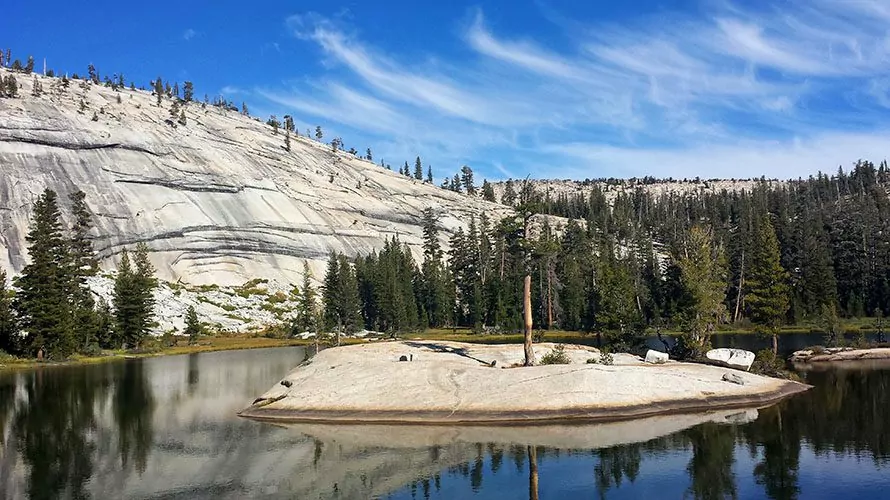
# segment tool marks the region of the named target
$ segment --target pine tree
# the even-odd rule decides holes
[[[641,331],[642,321],[642,316],[636,305],[636,293],[630,271],[627,262],[618,259],[615,254],[614,243],[610,238],[601,244],[598,266],[596,272],[595,314],[594,318],[596,327],[604,332],[609,342],[623,349],[632,348],[637,341],[637,334]]]
[[[501,201],[503,205],[511,206],[515,203],[516,197],[516,193],[514,188],[514,184],[512,179],[508,179],[505,183],[504,190]]]
[[[117,324],[118,341],[130,347],[138,347],[147,334],[154,320],[154,291],[157,286],[157,281],[154,275],[154,269],[148,257],[148,247],[143,243],[139,243],[135,251],[132,265],[127,251],[123,250],[114,289],[114,305]]]
[[[461,169],[460,178],[460,183],[463,187],[468,195],[475,195],[476,191],[474,186],[473,173],[472,169],[468,166],[464,165]]]
[[[0,268],[0,353],[4,352],[10,354],[18,353],[20,342],[17,320],[12,307],[12,303],[7,285],[7,277],[4,270]]]
[[[754,244],[752,248],[750,269],[747,281],[748,292],[746,296],[752,322],[767,333],[772,334],[774,354],[778,352],[778,330],[784,320],[789,307],[788,291],[788,274],[781,265],[779,243],[768,214],[763,216],[755,230]]]
[[[242,102],[241,113],[241,114],[245,116],[249,116],[249,111],[247,106],[245,102]]]
[[[184,334],[189,338],[189,344],[192,345],[197,343],[200,336],[203,332],[204,328],[198,317],[195,307],[190,305],[186,313]]]
[[[183,89],[183,100],[188,103],[192,102],[194,97],[194,92],[193,83],[190,81],[185,81]]]
[[[414,178],[417,180],[423,180],[423,171],[422,167],[421,158],[417,156],[415,161]]]
[[[492,202],[496,202],[494,191],[492,186],[487,180],[483,180],[482,190],[483,198],[486,201]]]
[[[373,161],[373,158],[371,149],[369,146],[366,151],[366,160],[371,161]]]
[[[126,345],[130,340],[139,337],[136,333],[137,327],[134,319],[138,311],[136,295],[135,279],[128,251],[124,249],[121,254],[120,262],[118,266],[114,286],[113,306],[115,315],[115,325],[114,330],[115,336],[111,345],[116,348]]]
[[[185,110],[180,110],[179,116],[178,119],[178,123],[183,126],[187,126],[187,117],[185,113]]]
[[[293,335],[299,334],[305,332],[313,332],[317,334],[319,326],[316,322],[317,314],[317,293],[312,283],[312,274],[310,269],[308,263],[304,261],[302,286],[299,290],[297,301],[297,312],[291,330]]]
[[[27,61],[27,62],[24,68],[24,72],[27,74],[31,74],[33,71],[35,62],[34,61],[34,57],[29,55]]]
[[[271,126],[273,130],[273,135],[277,135],[280,126],[280,122],[277,119],[276,115],[270,115],[270,117],[267,121],[267,124]]]
[[[286,129],[285,138],[285,148],[289,153],[291,150],[291,146],[290,131]]]
[[[447,276],[442,262],[443,254],[439,240],[438,218],[430,207],[423,211],[423,242],[424,258],[421,270],[422,279],[421,292],[421,304],[425,314],[426,326],[433,327],[439,327],[444,326],[448,318],[452,305],[448,303],[446,290],[447,286]]]
[[[68,294],[71,278],[69,271],[66,242],[62,234],[61,218],[56,193],[48,188],[38,198],[34,206],[32,225],[27,237],[30,262],[23,271],[17,282],[19,290],[14,299],[14,305],[24,330],[28,333],[25,352],[32,356],[42,349],[52,359],[64,359],[74,352],[75,344],[72,313]]]
[[[315,132],[315,136],[316,140],[321,141],[323,137],[323,132],[321,126],[317,126]]]
[[[87,349],[97,341],[97,321],[95,307],[95,302],[87,282],[88,278],[96,275],[98,271],[98,261],[89,234],[93,225],[91,215],[85,201],[86,195],[80,190],[69,195],[74,223],[71,227],[67,253],[69,270],[69,274],[71,278],[69,294],[73,306],[74,322],[74,327],[82,349]]]
[[[156,106],[160,107],[163,98],[164,90],[162,80],[160,76],[153,84],[153,89],[156,96]]]
[[[427,169],[427,173],[426,182],[430,184],[434,183],[433,173],[432,172],[431,165],[428,165]]]
[[[710,335],[714,333],[717,326],[725,320],[726,314],[725,298],[726,280],[726,265],[722,248],[715,244],[711,229],[696,225],[691,228],[681,254],[674,258],[681,272],[681,281],[686,293],[690,299],[689,308],[686,314],[686,327],[682,339],[683,357],[700,358],[710,349]]]
[[[324,311],[324,318],[327,326],[336,330],[336,344],[340,345],[340,335],[344,332],[354,332],[360,329],[361,322],[360,311],[361,306],[358,294],[358,284],[353,270],[345,256],[333,253],[329,259],[322,292]]]

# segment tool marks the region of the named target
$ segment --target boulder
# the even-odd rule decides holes
[[[722,380],[727,382],[734,383],[740,385],[745,385],[744,381],[740,375],[731,373],[726,373],[722,376]]]
[[[664,363],[670,359],[667,353],[665,353],[650,349],[647,352],[645,358],[645,362],[650,363],[656,364],[660,364]]]
[[[740,349],[722,348],[709,350],[705,355],[708,361],[712,364],[748,371],[753,363],[756,355],[752,352]]]

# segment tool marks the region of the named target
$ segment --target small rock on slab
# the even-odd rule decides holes
[[[399,357],[399,361],[402,362],[407,362],[409,360],[408,357],[409,356],[403,355]]]
[[[737,374],[725,373],[722,378],[722,380],[727,382],[734,383],[740,385],[745,385],[745,383],[741,376]]]
[[[288,380],[283,380],[279,383],[283,386],[288,388],[292,386],[292,382]]]
[[[661,364],[666,362],[669,358],[668,354],[650,349],[647,352],[645,358],[645,362],[650,363],[657,364]]]

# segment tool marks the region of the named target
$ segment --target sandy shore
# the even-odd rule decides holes
[[[721,409],[762,407],[809,388],[804,384],[764,377],[723,367],[675,362],[658,365],[647,364],[629,354],[615,354],[613,365],[589,364],[585,361],[600,358],[598,350],[584,346],[566,346],[573,364],[512,368],[522,361],[522,345],[482,345],[428,341],[407,341],[357,345],[325,350],[294,370],[239,415],[266,420],[316,423],[483,424],[531,424],[572,421],[581,422],[615,421],[671,413],[691,413]],[[539,357],[551,350],[554,344],[537,344],[534,349]],[[721,380],[727,372],[740,377],[744,385]],[[398,362],[402,355],[412,361]]]

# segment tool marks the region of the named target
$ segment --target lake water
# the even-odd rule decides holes
[[[301,347],[211,353],[116,362],[90,366],[60,367],[0,372],[0,498],[192,499],[197,498],[389,498],[393,499],[530,498],[888,498],[890,483],[890,367],[877,364],[853,369],[806,372],[802,376],[816,388],[768,409],[668,417],[597,426],[552,426],[525,428],[494,428],[280,426],[237,418],[235,414],[305,358]]]

